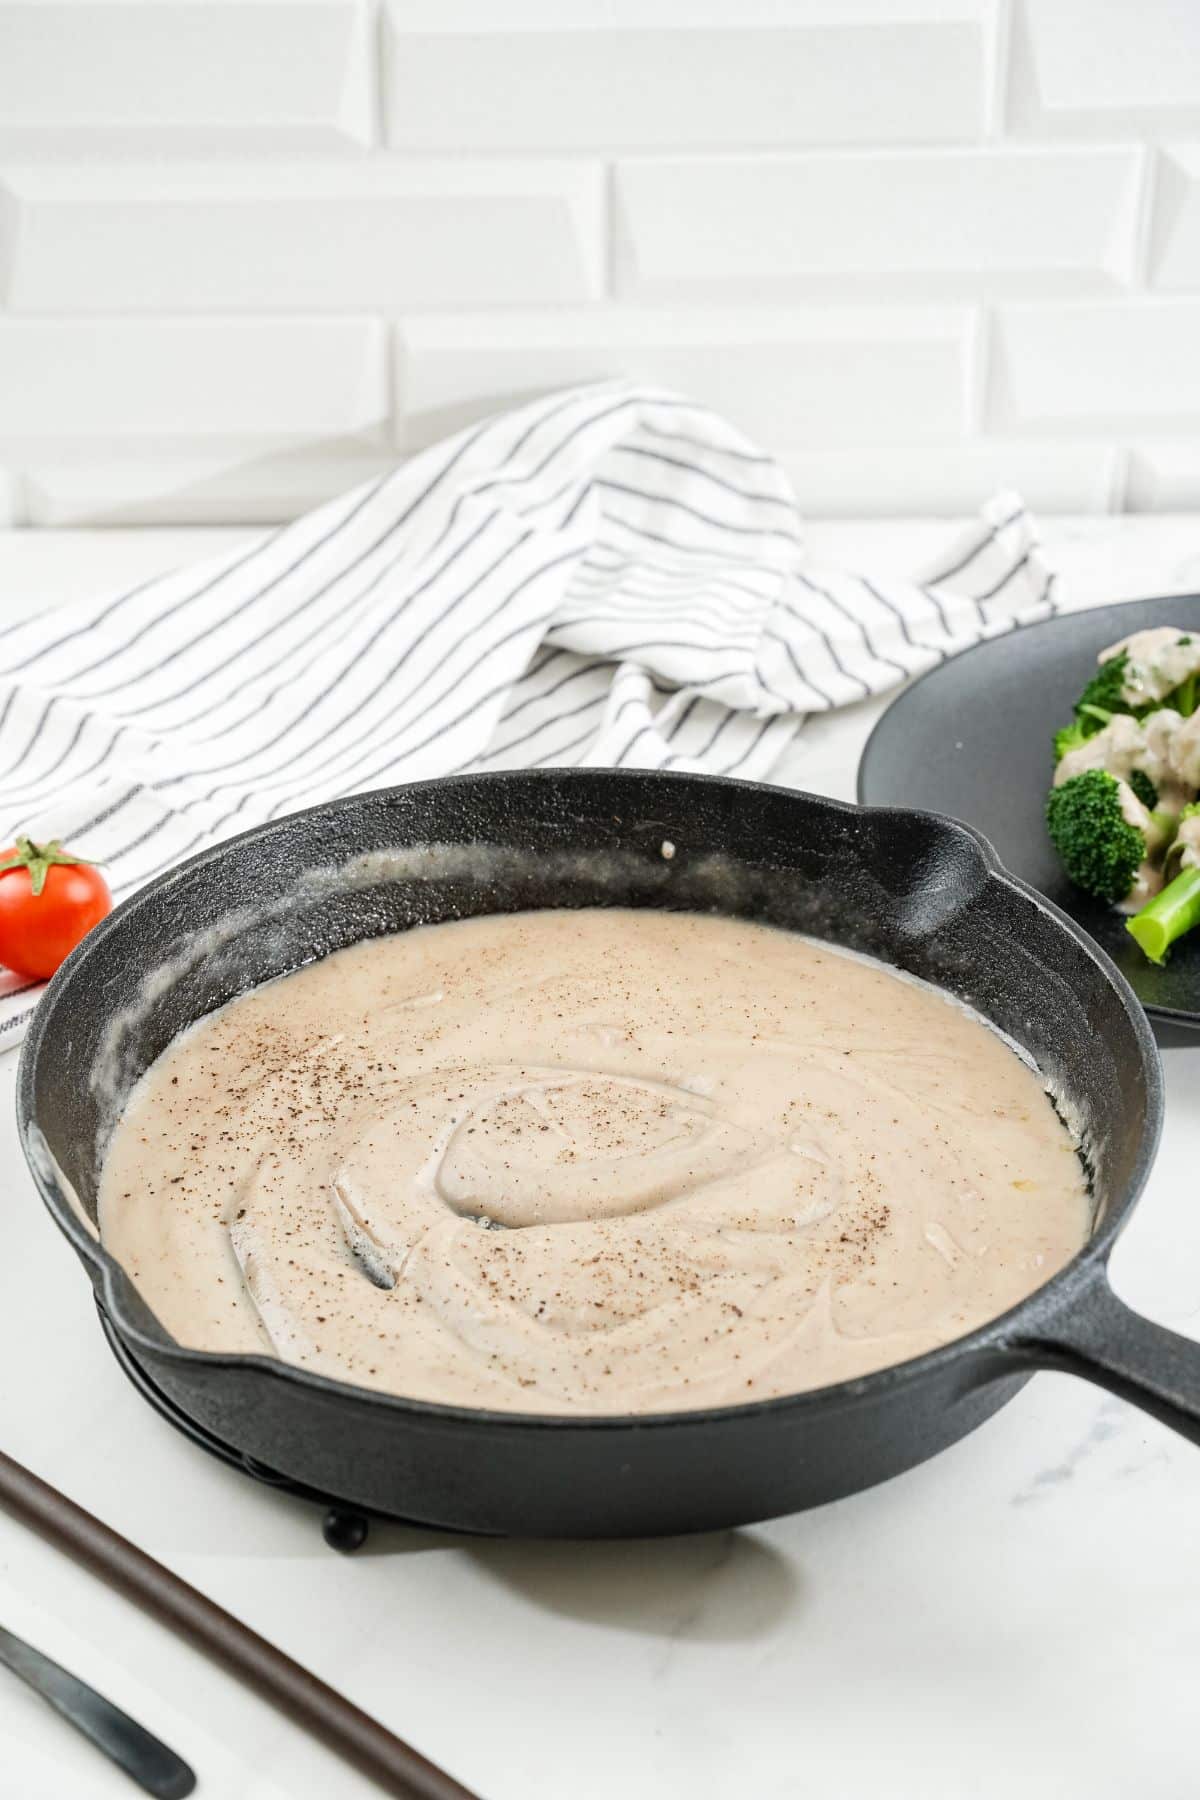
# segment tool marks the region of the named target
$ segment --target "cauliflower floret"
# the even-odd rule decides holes
[[[1200,787],[1200,708],[1181,723],[1171,743],[1170,760],[1175,777],[1182,787],[1186,789],[1188,798]]]
[[[1141,723],[1127,714],[1118,714],[1096,734],[1062,756],[1055,771],[1055,785],[1060,786],[1072,777],[1089,769],[1103,769],[1125,782],[1134,770],[1143,772],[1159,791],[1162,804],[1169,805],[1175,796],[1162,791],[1179,785],[1173,761],[1173,744],[1182,722],[1178,713],[1164,707]],[[1178,797],[1178,805],[1182,806],[1198,782]]]
[[[1193,814],[1180,824],[1172,850],[1171,863],[1175,864],[1175,853],[1178,852],[1178,867],[1200,868],[1200,814]]]
[[[1200,672],[1200,635],[1194,636],[1181,627],[1164,626],[1133,633],[1101,651],[1098,661],[1102,665],[1125,652],[1128,658],[1123,687],[1124,698],[1128,704],[1138,707],[1162,700],[1191,675]]]

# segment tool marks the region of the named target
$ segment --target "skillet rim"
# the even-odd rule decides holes
[[[336,1401],[365,1402],[426,1424],[524,1432],[588,1428],[609,1432],[741,1423],[786,1410],[813,1411],[865,1403],[990,1354],[1015,1360],[1021,1338],[1013,1327],[1046,1311],[1056,1315],[1086,1301],[1087,1291],[1102,1274],[1117,1238],[1145,1189],[1162,1136],[1165,1080],[1150,1020],[1127,981],[1099,944],[1061,908],[1005,867],[988,839],[972,825],[928,809],[867,806],[781,785],[687,771],[550,766],[441,776],[348,795],[285,814],[212,845],[166,870],[122,901],[86,937],[52,976],[21,1047],[16,1090],[17,1125],[22,1149],[41,1200],[86,1267],[98,1300],[125,1344],[182,1368],[225,1369],[284,1381]],[[121,931],[141,903],[234,848],[312,819],[411,792],[458,786],[538,784],[570,786],[599,776],[635,787],[644,779],[800,798],[832,813],[882,820],[919,820],[935,826],[944,839],[967,842],[982,865],[986,883],[996,883],[1028,901],[1070,935],[1106,978],[1132,1026],[1146,1092],[1146,1119],[1133,1170],[1122,1194],[1110,1204],[1096,1229],[1072,1259],[1014,1306],[972,1331],[921,1354],[842,1382],[730,1406],[629,1414],[535,1413],[448,1405],[363,1387],[258,1353],[208,1351],[183,1346],[160,1325],[162,1340],[151,1337],[125,1316],[122,1290],[132,1286],[128,1273],[85,1226],[38,1150],[34,1090],[35,1070],[51,1014],[96,949],[112,931]]]

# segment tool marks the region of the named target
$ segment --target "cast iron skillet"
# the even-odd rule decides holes
[[[875,1483],[925,1459],[982,1423],[1040,1366],[1071,1370],[1098,1382],[1200,1442],[1200,1347],[1129,1312],[1108,1289],[1104,1264],[1148,1174],[1161,1125],[1161,1079],[1153,1037],[1129,989],[1081,929],[1002,868],[974,831],[928,813],[855,808],[796,792],[690,774],[549,770],[451,778],[354,797],[274,822],[194,858],[141,891],[92,932],[50,985],[24,1047],[17,1100],[23,1144],[46,1204],[84,1263],[112,1332],[129,1359],[195,1424],[280,1474],[355,1507],[470,1531],[535,1536],[624,1536],[726,1527],[815,1505]],[[170,1339],[83,1221],[93,1220],[104,1111],[183,1027],[245,989],[341,946],[418,923],[512,909],[597,904],[713,910],[789,926],[880,957],[963,996],[1027,1049],[1071,1105],[1092,1121],[1097,1227],[1086,1249],[1038,1292],[989,1326],[922,1357],[838,1386],[741,1407],[647,1417],[557,1418],[490,1413],[380,1396],[258,1356],[192,1352]],[[253,896],[253,914],[227,918],[231,905]],[[431,844],[456,847],[433,857],[403,851]]]

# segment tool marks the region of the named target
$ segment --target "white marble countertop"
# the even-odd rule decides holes
[[[15,1058],[0,1059],[0,1347],[5,1375],[0,1444],[351,1696],[489,1800],[734,1800],[945,1800],[1182,1799],[1195,1791],[1195,1713],[1200,1664],[1200,1453],[1129,1407],[1067,1376],[1040,1375],[993,1422],[939,1458],[882,1487],[811,1513],[716,1537],[584,1546],[463,1542],[401,1527],[374,1527],[366,1550],[346,1560],[325,1548],[313,1509],[239,1478],[179,1437],[136,1396],[104,1346],[85,1279],[35,1197],[11,1124]],[[0,1513],[0,1621],[99,1686],[192,1761],[211,1800],[361,1800],[376,1791],[162,1629]],[[1177,1329],[1200,1337],[1200,1037],[1167,1046],[1167,1127],[1151,1185],[1113,1263],[1114,1281],[1124,1300]],[[248,534],[190,529],[0,534],[0,611],[5,617],[142,577]],[[1071,605],[1200,588],[1200,518],[1048,520],[1044,538]],[[0,1672],[0,1794],[7,1800],[124,1800],[135,1790],[30,1694]],[[816,551],[872,568],[907,571],[946,542],[944,522],[842,522],[812,528]],[[880,706],[871,703],[811,725],[781,776],[819,791],[849,797],[859,750]]]

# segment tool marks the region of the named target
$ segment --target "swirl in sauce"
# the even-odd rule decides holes
[[[138,1084],[110,1141],[100,1192],[101,1235],[170,1333],[194,1348],[267,1351],[312,1370],[416,1398],[521,1411],[617,1414],[727,1404],[819,1386],[901,1360],[960,1335],[1013,1305],[1069,1259],[1087,1237],[1088,1197],[1078,1150],[1033,1071],[976,1017],[935,990],[780,930],[712,916],[597,908],[497,916],[422,928],[345,950],[236,1000],[174,1041]]]

